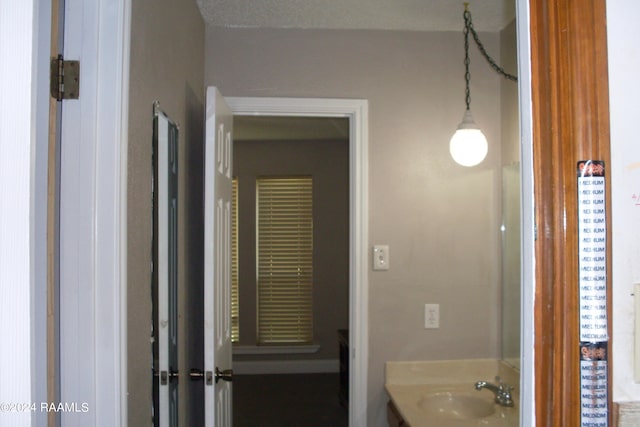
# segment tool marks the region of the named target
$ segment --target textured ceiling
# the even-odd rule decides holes
[[[207,25],[221,27],[293,28],[312,29],[366,29],[389,30],[431,31],[461,31],[464,25],[463,16],[464,2],[455,0],[196,0]],[[469,2],[469,9],[472,13],[474,28],[479,31],[500,31],[515,18],[515,0],[477,0]]]

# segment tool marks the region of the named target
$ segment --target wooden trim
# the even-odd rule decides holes
[[[576,165],[579,160],[604,160],[606,166],[610,165],[607,56],[605,0],[530,0],[534,179],[534,190],[537,237],[535,246],[536,270],[535,337],[535,393],[537,426],[557,426],[580,425],[578,305],[577,185]],[[610,179],[607,179],[607,238],[609,307],[611,302],[611,237],[610,211],[611,202]],[[609,327],[611,331],[611,312],[609,308]]]

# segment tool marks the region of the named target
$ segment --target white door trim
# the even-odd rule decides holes
[[[129,60],[131,9],[131,0],[97,0],[93,2],[65,0],[64,59],[80,61],[80,100],[65,100],[62,107],[60,207],[60,401],[78,403],[79,412],[61,413],[61,424],[67,426],[127,426],[126,327],[126,263],[127,249],[126,210]]]
[[[520,387],[521,391],[520,426],[525,427],[536,426],[535,411],[534,331],[535,275],[535,239],[533,161],[531,90],[530,14],[529,0],[517,0],[516,6],[517,36],[518,74],[521,150],[521,209],[522,215],[521,234],[521,289],[522,293],[521,310],[521,356]]]
[[[302,116],[321,117],[345,117],[350,119],[350,144],[349,148],[350,188],[350,340],[349,423],[350,427],[367,427],[367,381],[368,359],[368,182],[368,102],[364,100],[304,98],[271,98],[225,97],[234,115]]]
[[[0,333],[5,351],[0,351],[0,402],[17,404],[46,401],[47,386],[46,377],[46,259],[48,108],[49,104],[48,85],[51,9],[50,1],[27,0],[18,2],[0,2],[0,138],[0,290],[2,294],[0,301]],[[2,425],[23,426],[45,425],[46,413],[5,407],[0,416]]]

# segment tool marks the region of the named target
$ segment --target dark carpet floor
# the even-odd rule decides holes
[[[284,375],[235,375],[233,381],[233,427],[348,427],[348,410],[340,405],[338,396],[339,386],[339,379],[338,374],[288,374]]]

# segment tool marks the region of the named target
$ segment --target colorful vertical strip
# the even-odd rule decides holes
[[[604,162],[591,160],[577,162],[578,216],[579,290],[580,373],[581,413],[581,427],[608,427],[608,339],[607,264],[606,241],[607,230],[606,221],[605,173]]]
[[[608,345],[605,341],[598,343],[582,343],[580,346],[580,382],[581,404],[581,427],[608,427],[608,353],[607,349]]]

